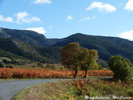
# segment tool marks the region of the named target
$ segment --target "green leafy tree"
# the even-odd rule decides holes
[[[121,56],[111,56],[108,62],[108,65],[113,72],[114,74],[113,78],[119,80],[127,82],[127,81],[131,81],[133,77],[133,66],[130,60]]]
[[[5,66],[5,64],[4,63],[0,61],[0,68],[4,68]]]
[[[87,73],[89,69],[94,69],[98,68],[98,65],[96,61],[98,58],[98,51],[96,50],[89,50],[85,48],[82,48],[82,51],[81,56],[83,57],[82,61],[82,65],[81,69],[85,70],[85,73],[84,78],[88,77],[87,76]]]
[[[62,59],[62,63],[64,66],[64,67],[75,70],[74,78],[78,77],[77,76],[78,70],[80,69],[81,65],[81,59],[80,55],[82,50],[82,48],[78,43],[74,42],[75,43],[70,43],[62,49],[61,54],[60,54]]]

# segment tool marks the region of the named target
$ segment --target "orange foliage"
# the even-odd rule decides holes
[[[62,78],[69,77],[73,77],[74,73],[74,71],[66,70],[52,70],[36,69],[16,69],[4,68],[0,68],[0,78]],[[93,71],[88,71],[88,76],[111,76],[113,75],[112,71],[104,71],[98,70],[100,71],[91,70]],[[79,71],[78,73],[78,77],[83,77],[84,75],[84,71]]]

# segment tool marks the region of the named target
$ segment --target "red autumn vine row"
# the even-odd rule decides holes
[[[74,71],[66,70],[52,70],[36,69],[16,69],[4,68],[0,68],[0,78],[62,78],[69,77],[73,77],[74,73]],[[87,76],[111,76],[113,75],[112,71],[108,71],[96,70],[91,70],[90,72],[89,70]],[[79,71],[78,73],[78,77],[83,77],[84,75],[84,71]]]

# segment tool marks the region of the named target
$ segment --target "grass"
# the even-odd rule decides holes
[[[12,100],[87,100],[84,98],[89,96],[88,95],[91,97],[108,97],[111,99],[109,100],[113,100],[113,96],[119,98],[119,100],[122,100],[122,97],[133,97],[133,82],[128,83],[124,83],[120,81],[116,82],[109,80],[101,80],[101,77],[92,77],[88,79],[87,79],[65,80],[58,81],[52,82],[48,82],[36,85],[25,89],[19,92]],[[132,100],[130,99],[125,99],[128,100]],[[103,100],[102,98],[101,100]]]
[[[76,90],[76,96],[80,98],[79,100],[82,100],[86,95],[89,99],[89,97],[107,97],[111,99],[109,100],[114,100],[114,97],[118,97],[117,100],[119,97],[119,100],[125,100],[124,98],[126,98],[126,100],[132,100],[130,99],[132,98],[133,100],[133,82],[131,82],[125,83],[120,81],[116,82],[109,80],[92,80],[88,79],[90,80],[86,79],[88,80],[75,80],[73,86],[74,84],[74,86]]]
[[[18,93],[15,97],[10,100],[22,100],[23,95],[24,96],[28,96],[26,95],[30,93],[28,91],[33,87],[28,87],[30,88],[27,88]]]
[[[0,81],[9,81],[20,80],[28,80],[26,79],[19,79],[14,78],[10,79],[0,79]]]
[[[72,83],[72,81],[68,80],[62,80],[64,81],[60,81],[48,82],[39,84],[25,89],[19,92],[12,100],[58,100],[56,99],[61,98],[63,99],[61,100],[66,100],[62,98],[66,98],[65,97],[65,95],[67,96],[71,96],[69,95],[68,94],[68,90],[69,92],[68,88]]]
[[[9,79],[0,79],[0,81],[9,81],[22,80],[37,80],[48,79],[46,78],[13,78]],[[51,78],[49,79],[53,79],[55,78]]]

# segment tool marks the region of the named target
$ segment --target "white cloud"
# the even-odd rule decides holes
[[[35,17],[30,17],[30,15],[26,12],[20,12],[16,14],[15,15],[17,19],[16,23],[29,23],[37,21],[41,21],[40,18],[33,16]]]
[[[98,10],[107,12],[107,13],[116,11],[116,8],[113,6],[109,4],[104,4],[101,2],[92,2],[91,5],[85,10],[91,10],[95,8],[98,8]]]
[[[33,3],[34,4],[51,4],[53,2],[50,0],[34,0]]]
[[[73,20],[73,16],[69,15],[69,17],[68,15],[66,19],[69,20]]]
[[[16,14],[15,15],[15,19],[14,17],[15,20],[12,19],[14,18],[10,17],[5,17],[2,15],[0,15],[0,22],[3,22],[1,21],[5,22],[9,22],[21,24],[22,23],[26,23],[39,22],[41,21],[40,18],[39,18],[35,16],[31,17],[27,12],[20,12]]]
[[[126,10],[133,11],[133,0],[128,0],[128,1],[125,7]]]
[[[45,34],[47,32],[43,27],[39,27],[37,28],[28,28],[25,30],[29,30],[37,32],[41,34]]]
[[[14,22],[12,17],[8,17],[6,18],[2,15],[0,15],[0,21],[7,22]]]
[[[17,20],[21,20],[30,15],[26,12],[20,12],[16,14]]]
[[[133,40],[133,30],[129,31],[118,34],[119,36],[120,37],[126,39]]]
[[[95,17],[85,17],[79,20],[81,21],[85,21],[97,18]]]

